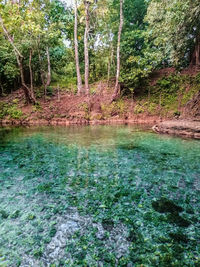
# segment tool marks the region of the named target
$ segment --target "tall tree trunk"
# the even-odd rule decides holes
[[[40,68],[40,74],[42,85],[45,86],[45,74],[42,66],[41,53],[40,55],[39,43],[38,46],[38,56]]]
[[[26,85],[24,77],[23,66],[23,58],[20,58],[18,54],[17,54],[15,50],[15,54],[17,59],[18,67],[19,67],[21,80],[22,86],[23,89],[25,94],[26,100],[28,103],[32,103],[35,104],[36,102],[35,95],[34,97],[34,92]]]
[[[47,58],[48,69],[47,72],[46,83],[44,85],[44,96],[46,99],[47,87],[50,85],[51,81],[51,67],[50,60],[49,49],[47,46],[46,50]]]
[[[90,19],[89,16],[89,12],[90,2],[86,1],[84,1],[85,9],[86,24],[85,26],[84,43],[84,48],[85,64],[85,91],[88,96],[89,94],[89,59],[88,44],[89,28]]]
[[[192,51],[190,59],[190,63],[189,67],[193,67],[194,66],[199,67],[200,65],[200,39],[198,36],[197,38],[194,50]]]
[[[4,90],[1,80],[0,81],[1,94],[3,97],[4,91]]]
[[[79,96],[82,92],[82,81],[80,71],[79,61],[78,46],[77,29],[78,22],[77,17],[77,0],[74,0],[74,11],[75,15],[74,30],[74,38],[75,54],[76,67],[77,79],[77,84],[78,94]]]
[[[3,22],[3,20],[1,16],[0,17],[0,23],[5,35],[12,46],[15,54],[16,56],[17,61],[20,72],[21,81],[23,90],[24,90],[25,97],[27,102],[35,104],[36,102],[36,101],[33,90],[32,90],[26,85],[24,77],[23,66],[23,57],[22,55],[17,48],[14,43],[13,39],[7,30]]]
[[[113,53],[114,53],[113,49],[113,45],[111,45],[111,51],[110,58],[108,58],[108,67],[107,82],[107,86],[109,86],[110,77],[112,64],[113,62]]]
[[[110,76],[111,62],[109,57],[108,59],[108,63],[107,76],[107,86],[109,86]]]
[[[32,49],[30,49],[29,60],[29,66],[30,80],[30,88],[33,92],[33,78],[32,65],[31,66],[32,60]]]
[[[38,54],[40,69],[40,73],[42,84],[44,88],[44,99],[46,99],[47,89],[48,85],[49,86],[51,82],[51,66],[49,50],[48,46],[46,49],[47,63],[47,74],[45,74],[45,70],[44,72],[42,65],[42,61],[40,52],[39,43],[38,44]]]
[[[197,38],[196,51],[196,66],[199,67],[200,65],[200,42],[199,38]]]
[[[112,98],[111,102],[115,101],[118,95],[119,91],[119,84],[120,68],[120,50],[121,36],[123,25],[124,20],[123,15],[123,0],[120,0],[120,20],[118,34],[117,52],[117,66],[116,79],[115,88]]]

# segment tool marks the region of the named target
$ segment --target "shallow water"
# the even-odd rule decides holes
[[[0,128],[0,266],[44,266],[49,263],[58,266],[138,266],[142,264],[146,266],[200,266],[200,141],[155,135],[148,127],[134,126],[86,126],[84,127],[72,127]],[[155,209],[151,204],[160,199],[171,200],[183,210],[175,212],[161,212]],[[59,234],[62,242],[56,244]]]

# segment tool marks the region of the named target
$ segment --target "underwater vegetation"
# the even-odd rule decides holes
[[[100,126],[90,127],[53,128],[24,128],[0,129],[0,266],[71,266],[200,266],[200,143],[195,140],[187,140],[157,135],[148,130],[144,130],[139,127],[113,126]]]

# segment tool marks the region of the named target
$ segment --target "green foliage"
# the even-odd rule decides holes
[[[175,1],[167,1],[163,0],[159,1],[155,0],[151,0],[149,5],[146,20],[149,24],[148,31],[148,39],[153,40],[155,48],[158,52],[158,54],[161,52],[160,62],[171,64],[175,66],[183,67],[187,65],[191,60],[195,45],[198,41],[199,37],[200,26],[199,22],[200,14],[199,1],[197,0],[192,1],[190,0],[183,1],[179,0]]]
[[[148,88],[146,97],[138,103],[136,107],[136,111],[139,110],[140,112],[140,107],[142,107],[142,111],[146,111],[152,114],[161,114],[165,116],[167,115],[176,116],[181,116],[181,110],[189,100],[191,100],[196,94],[200,88],[198,81],[198,74],[196,78],[194,78],[189,75],[172,74],[172,75],[164,77],[158,80],[155,86],[151,87],[150,85]]]
[[[9,92],[9,89],[14,88],[15,88],[15,85],[14,84],[19,76],[19,72],[17,67],[16,64],[15,56],[12,53],[12,49],[8,42],[7,41],[2,35],[0,32],[0,84],[1,92],[3,87],[3,92],[0,93],[5,93]]]
[[[152,55],[150,51],[147,43],[145,43],[145,39],[146,25],[144,21],[144,18],[146,14],[148,5],[146,1],[142,0],[133,0],[135,1],[126,0],[124,3],[124,18],[125,20],[123,30],[121,45],[121,81],[124,85],[127,88],[131,91],[138,89],[143,85],[146,78],[147,78],[153,67],[152,60]]]
[[[33,253],[34,257],[38,258],[42,257],[43,253],[43,249],[41,248],[39,249],[37,249],[33,251]]]
[[[18,101],[17,99],[12,102],[14,103],[9,104],[2,102],[0,102],[0,119],[2,119],[6,117],[10,118],[11,119],[19,119],[23,116],[23,112],[18,108]]]
[[[199,41],[200,25],[200,9],[198,0],[175,1],[157,0],[124,0],[123,7],[124,21],[120,47],[121,68],[120,75],[120,81],[124,89],[130,93],[139,92],[147,86],[147,78],[154,69],[172,66],[182,69],[194,60],[194,51],[197,47]],[[65,6],[60,0],[46,1],[22,1],[15,3],[10,0],[0,5],[0,13],[4,24],[10,35],[15,36],[14,44],[23,57],[24,70],[27,82],[30,83],[29,70],[29,55],[32,50],[32,68],[34,76],[34,87],[41,87],[41,75],[47,73],[47,61],[46,48],[49,47],[53,86],[57,86],[75,93],[76,73],[73,42],[74,20],[74,14],[72,6]],[[113,0],[104,0],[100,1],[90,1],[90,32],[89,37],[90,83],[116,76],[116,51],[118,35],[119,17],[119,1]],[[19,88],[19,71],[13,49],[1,26],[0,37],[0,85],[2,94],[7,93],[11,89]],[[84,35],[85,21],[84,4],[82,0],[78,5],[78,37],[80,66],[82,77],[84,72]],[[162,80],[159,86],[166,89],[170,82]],[[41,97],[43,93],[42,91],[35,95]],[[150,112],[154,112],[150,106]]]
[[[29,73],[29,55],[32,50],[32,69],[34,76],[34,85],[42,84],[40,77],[42,72],[44,77],[47,70],[47,63],[46,48],[49,47],[51,66],[51,70],[59,73],[59,71],[66,61],[66,48],[63,42],[67,32],[66,29],[67,24],[71,19],[71,14],[60,1],[55,0],[50,2],[24,1],[20,1],[20,3],[13,3],[12,1],[8,1],[0,6],[0,14],[6,29],[9,35],[14,35],[14,45],[23,57],[23,62],[24,72]],[[1,44],[0,47],[0,84],[6,89],[12,85],[19,86],[19,82],[17,80],[19,77],[19,72],[15,54],[7,36],[1,26],[0,37]],[[31,78],[27,76],[27,80]]]
[[[119,100],[108,105],[109,104],[102,104],[101,107],[103,119],[104,117],[105,119],[110,117],[118,115],[121,116],[125,113],[126,109],[126,105],[124,101],[121,99]]]
[[[15,119],[19,119],[23,116],[23,112],[15,105],[13,105],[7,109],[7,114],[10,118]]]
[[[46,184],[42,184],[37,187],[37,190],[42,193],[43,192],[51,192],[52,190],[52,183],[44,183]]]
[[[145,111],[144,107],[140,104],[137,104],[134,108],[134,112],[135,114],[139,114],[145,112]]]
[[[6,104],[2,102],[0,102],[0,119],[3,119],[7,114],[7,104]]]

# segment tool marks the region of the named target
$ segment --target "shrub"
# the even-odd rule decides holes
[[[144,112],[145,111],[143,106],[142,106],[138,104],[137,104],[134,109],[134,114],[139,114]]]
[[[8,105],[5,103],[0,102],[0,119],[2,119],[7,115],[7,111]]]
[[[19,119],[23,116],[23,112],[19,109],[18,110],[17,106],[14,105],[14,106],[9,107],[7,111],[9,117],[13,119]]]
[[[0,103],[0,119],[2,119],[6,117],[7,116],[11,119],[19,119],[23,116],[23,112],[18,108],[17,103],[18,103],[17,99],[13,101],[14,103],[13,105],[13,103],[9,105],[10,104],[4,103]]]

